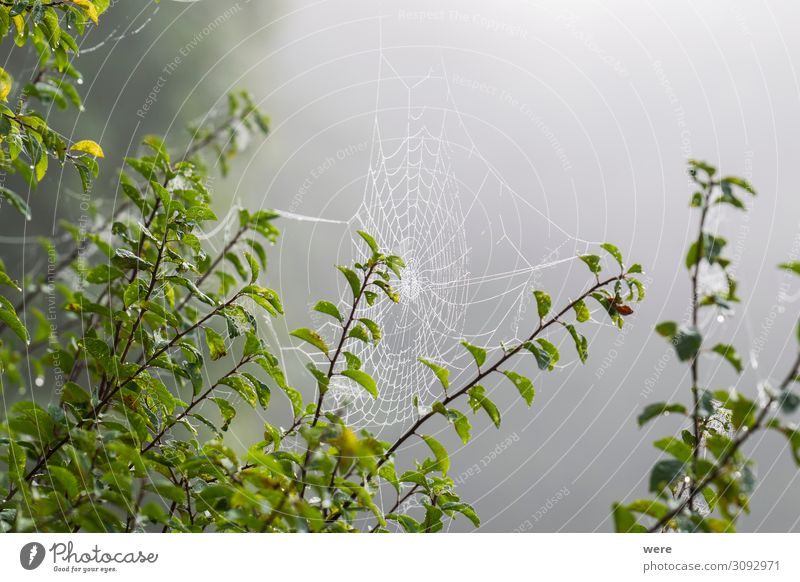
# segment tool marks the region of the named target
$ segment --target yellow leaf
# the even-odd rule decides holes
[[[41,181],[44,177],[46,173],[48,166],[48,156],[45,154],[43,154],[37,163],[35,169],[36,177],[37,181]]]
[[[68,0],[78,6],[82,8],[86,13],[89,18],[96,24],[98,23],[98,13],[96,8],[93,3],[89,0]]]
[[[71,146],[70,150],[75,151],[87,153],[96,157],[100,158],[104,158],[104,153],[102,149],[99,144],[94,141],[90,140],[83,140],[76,143]]]
[[[13,85],[13,81],[11,76],[0,66],[0,101],[6,101],[9,94]]]
[[[18,36],[22,36],[25,31],[25,19],[20,15],[18,14],[12,17],[12,21],[13,21],[17,30]]]

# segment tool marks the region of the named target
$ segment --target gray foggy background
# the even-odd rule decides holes
[[[80,67],[85,75],[86,113],[79,118],[81,137],[96,137],[106,150],[109,169],[147,133],[166,133],[171,144],[184,144],[184,123],[202,116],[232,88],[248,88],[272,119],[272,136],[251,146],[228,180],[214,183],[220,217],[235,204],[280,209],[295,216],[282,222],[283,235],[272,253],[267,283],[280,291],[289,311],[275,329],[290,377],[308,396],[313,390],[301,372],[307,356],[288,348],[287,330],[316,322],[306,313],[318,298],[336,298],[344,289],[332,265],[352,259],[353,235],[365,216],[376,216],[380,240],[395,243],[420,267],[406,292],[411,332],[395,340],[454,363],[454,385],[467,363],[455,347],[462,336],[485,346],[515,339],[533,325],[529,291],[543,287],[563,306],[589,279],[586,268],[571,259],[597,242],[610,241],[647,270],[648,297],[622,332],[601,324],[586,328],[591,354],[586,366],[575,365],[573,347],[557,334],[564,365],[552,374],[538,374],[529,360],[520,359],[516,369],[533,377],[537,392],[533,409],[526,408],[511,385],[498,379],[485,386],[504,414],[499,431],[482,414],[473,418],[474,441],[463,448],[450,427],[433,423],[428,430],[449,446],[458,492],[476,507],[486,531],[611,531],[610,504],[646,496],[650,466],[661,456],[650,442],[681,430],[680,422],[667,417],[638,430],[635,418],[647,403],[689,398],[688,376],[665,342],[651,333],[656,321],[685,317],[690,289],[682,258],[695,227],[685,161],[696,156],[753,182],[760,193],[747,214],[724,211],[712,217],[738,266],[743,302],[730,318],[705,322],[714,340],[735,342],[749,364],[737,387],[754,396],[760,383],[782,377],[797,347],[794,335],[800,287],[773,267],[800,254],[800,204],[796,176],[800,147],[800,86],[795,68],[800,42],[795,29],[800,10],[795,2],[709,1],[522,2],[405,2],[209,0],[190,3],[165,0],[160,3],[118,2],[86,41]],[[747,450],[758,462],[759,487],[740,526],[743,531],[800,531],[800,480],[785,441],[772,433],[753,438]],[[388,378],[394,402],[353,416],[388,438],[407,422],[409,395],[436,390],[430,376],[406,370],[406,361],[385,353],[370,366],[400,368]],[[23,227],[4,218],[3,256],[10,264],[21,260],[24,240],[52,231],[52,217],[75,215],[67,199],[40,198],[33,198],[35,222]],[[702,362],[711,389],[726,388],[738,380],[715,359]],[[230,434],[231,441],[252,442],[260,432],[257,419]],[[96,195],[114,201],[114,179],[107,170]],[[401,463],[426,450],[416,445],[403,452]],[[69,136],[76,122],[69,117],[59,128]],[[142,110],[162,77],[157,97]],[[463,519],[452,530],[469,530]],[[181,64],[164,72],[178,55]]]

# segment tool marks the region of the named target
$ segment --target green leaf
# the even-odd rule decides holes
[[[470,432],[471,426],[467,417],[460,411],[456,409],[447,409],[442,402],[435,402],[432,406],[432,411],[441,414],[446,417],[449,421],[453,423],[457,433],[465,445],[468,442],[470,437]]]
[[[689,160],[690,172],[694,176],[698,170],[705,172],[709,176],[707,177],[712,177],[716,172],[716,168],[705,162],[701,160],[693,159]]]
[[[183,287],[189,291],[192,295],[207,305],[216,306],[216,302],[206,294],[201,291],[194,282],[184,277],[178,276],[169,276],[165,279],[171,283],[172,283]],[[138,296],[138,290],[137,292],[137,298]]]
[[[372,338],[372,342],[375,344],[378,344],[381,338],[381,330],[377,323],[370,319],[366,318],[359,318],[358,321],[364,325],[369,331]]]
[[[67,382],[64,386],[61,392],[61,402],[75,405],[78,404],[84,404],[91,401],[91,395],[79,385],[73,382]]]
[[[800,396],[788,390],[781,393],[778,399],[779,406],[782,412],[786,414],[792,414],[800,405]]]
[[[582,363],[585,363],[588,358],[588,340],[576,330],[574,326],[570,324],[566,324],[565,327],[568,331],[573,339],[576,350]]]
[[[239,375],[230,375],[219,380],[218,383],[232,388],[253,408],[255,408],[258,401],[258,396],[250,383],[246,381]]]
[[[725,184],[734,185],[739,187],[753,195],[756,195],[756,191],[750,183],[743,179],[738,177],[732,176],[727,176],[721,179],[721,183]]]
[[[585,322],[590,320],[591,316],[590,312],[586,304],[583,300],[580,300],[574,304],[574,309],[576,316],[576,320],[579,322]]]
[[[205,327],[205,337],[207,345],[209,349],[211,360],[218,360],[227,354],[227,350],[224,339],[213,329],[209,327]]]
[[[386,258],[386,264],[389,269],[394,273],[397,279],[401,279],[402,269],[406,268],[406,264],[402,258],[398,256],[393,255]]]
[[[783,263],[779,265],[780,269],[788,271],[800,275],[800,261],[796,261],[798,262]]]
[[[593,274],[599,274],[601,271],[601,258],[596,255],[591,254],[589,255],[578,256],[589,268]]]
[[[781,433],[788,439],[792,454],[796,465],[800,467],[800,429],[792,428],[783,426],[778,423],[776,419],[767,424],[768,427]]]
[[[330,379],[327,374],[320,369],[316,367],[313,363],[310,362],[306,364],[306,367],[318,382],[318,387],[321,394],[323,394],[327,392],[330,383]]]
[[[674,437],[666,437],[655,441],[654,446],[659,449],[674,457],[678,460],[685,464],[691,462],[693,454],[693,449],[681,440]]]
[[[610,243],[604,243],[600,245],[602,249],[608,252],[616,261],[621,268],[623,268],[623,258],[621,253],[618,248],[614,245]]]
[[[289,333],[289,334],[310,344],[318,349],[322,352],[327,355],[329,351],[329,348],[321,336],[315,331],[305,328],[298,328]]]
[[[536,290],[533,292],[537,303],[537,307],[539,318],[542,319],[548,314],[551,308],[552,302],[550,295],[545,292]]]
[[[105,264],[101,264],[92,268],[86,275],[85,280],[91,284],[104,284],[114,280],[123,276],[124,273],[112,265]]]
[[[698,329],[693,326],[679,326],[674,322],[662,322],[655,327],[657,333],[670,340],[674,347],[680,360],[685,361],[691,360],[696,356],[700,349],[702,344],[702,337]]]
[[[79,486],[77,478],[67,469],[59,466],[49,465],[47,471],[51,479],[65,495],[68,499],[76,497],[79,491]]]
[[[278,313],[282,314],[284,313],[282,304],[278,295],[274,290],[250,284],[245,287],[241,290],[242,294],[246,295],[269,313],[274,316]]]
[[[350,269],[344,266],[339,265],[337,267],[342,273],[345,277],[351,289],[354,298],[358,296],[361,290],[361,283],[360,279],[356,273]]]
[[[449,388],[449,370],[423,358],[418,358],[419,361],[424,364],[432,370],[435,374],[437,378],[442,385],[446,392]]]
[[[680,461],[672,459],[658,461],[653,467],[650,478],[649,490],[654,493],[660,493],[663,489],[672,485],[678,478],[682,476],[684,469],[684,464]]]
[[[487,355],[487,351],[483,348],[472,345],[465,340],[460,343],[472,354],[472,355],[479,369],[485,363]]]
[[[740,394],[736,394],[734,398],[730,399],[724,403],[724,407],[731,410],[731,422],[736,429],[742,429],[743,427],[752,428],[755,424],[758,407],[755,402],[752,401]]]
[[[24,216],[26,220],[31,220],[32,217],[30,208],[26,201],[17,194],[7,188],[0,186],[0,197],[8,201],[18,212]]]
[[[341,375],[351,379],[361,385],[374,399],[378,399],[378,391],[375,380],[368,374],[360,370],[350,369],[341,371]]]
[[[687,411],[685,406],[681,404],[670,404],[663,402],[647,405],[639,416],[637,420],[640,427],[647,423],[650,420],[658,416],[674,412],[674,413],[687,414]]]
[[[422,438],[426,443],[433,453],[436,461],[436,469],[444,475],[446,475],[450,467],[450,460],[447,451],[444,446],[431,436],[422,435]]]
[[[30,338],[27,329],[17,315],[15,308],[4,296],[0,295],[0,321],[4,322],[17,336],[21,340],[26,344],[30,344]]]
[[[743,367],[741,359],[738,355],[736,349],[732,345],[724,344],[717,344],[711,351],[720,355],[731,364],[738,373],[742,373]]]
[[[118,372],[110,346],[100,339],[87,337],[82,339],[80,343],[87,353],[91,355],[93,359],[97,362],[104,371],[112,375]]]
[[[220,414],[223,420],[223,423],[220,429],[225,432],[236,415],[236,409],[229,403],[225,399],[217,397],[209,398],[217,404]]]
[[[496,406],[485,394],[485,390],[481,385],[476,385],[468,390],[467,393],[469,397],[469,404],[474,412],[482,408],[488,415],[497,428],[499,428],[501,420],[500,413]]]
[[[532,405],[535,394],[535,390],[531,380],[512,371],[504,371],[503,373],[515,386],[529,407]]]
[[[550,369],[551,362],[551,358],[548,352],[541,349],[532,342],[524,342],[523,348],[531,352],[536,358],[538,367],[542,370]]]
[[[22,290],[16,282],[10,278],[7,274],[3,269],[2,263],[0,263],[0,285],[5,285],[11,287],[17,291],[21,292]]]
[[[245,257],[248,262],[251,272],[250,283],[253,284],[257,279],[260,273],[260,268],[258,263],[254,256],[248,252],[244,252]]]
[[[698,329],[690,325],[689,327],[681,328],[678,333],[673,339],[674,345],[680,361],[687,361],[693,359],[697,354],[700,349],[702,342],[702,337]]]
[[[374,255],[379,254],[379,248],[377,243],[373,237],[364,231],[358,229],[357,234],[367,243],[371,250]]]
[[[667,506],[655,500],[647,499],[640,499],[632,502],[627,506],[629,510],[646,515],[647,515],[656,519],[660,519],[667,514],[668,510]]]
[[[548,357],[549,362],[547,366],[547,370],[553,370],[560,358],[560,354],[556,346],[544,338],[535,340],[544,350]]]
[[[677,334],[678,330],[678,324],[672,321],[668,321],[666,322],[662,322],[656,325],[655,329],[657,333],[666,338],[671,339]]]
[[[468,504],[461,502],[450,502],[440,505],[441,509],[449,514],[456,512],[460,513],[469,519],[475,527],[479,527],[481,522],[475,510]]]
[[[344,319],[337,306],[330,302],[322,300],[322,301],[317,302],[313,309],[318,312],[328,315],[336,319],[341,323],[343,323]]]
[[[733,447],[733,442],[725,436],[720,434],[709,434],[704,442],[705,445],[717,459],[720,459],[731,451]]]
[[[705,259],[710,265],[720,261],[720,255],[724,246],[728,243],[725,239],[711,235],[704,232],[700,240],[700,245],[696,242],[691,245],[686,257],[685,262],[687,269],[692,269],[700,260]]]
[[[406,533],[418,533],[422,532],[422,524],[421,524],[410,516],[402,514],[396,514],[392,513],[387,515],[386,518],[398,522]]]
[[[27,483],[25,480],[27,457],[24,449],[13,439],[8,442],[6,462],[10,480],[21,488],[27,488]]]
[[[641,264],[635,263],[629,268],[627,272],[630,274],[640,273],[639,274],[643,273],[643,269]]]
[[[124,269],[137,269],[150,271],[154,268],[153,264],[141,258],[127,249],[117,248],[112,259],[115,266]]]
[[[352,369],[357,370],[361,368],[362,363],[360,359],[354,354],[348,351],[344,351],[343,354],[345,357],[348,369]]]
[[[400,493],[401,490],[399,481],[397,477],[395,467],[393,461],[386,461],[378,470],[378,475],[392,485],[396,492]]]
[[[367,344],[371,343],[370,335],[364,326],[360,325],[357,325],[352,328],[348,334],[348,336],[353,338],[358,339]]]
[[[612,512],[616,533],[647,533],[647,529],[643,525],[639,524],[631,511],[620,503],[614,503],[612,507]]]
[[[471,425],[468,418],[464,414],[457,410],[451,408],[450,412],[454,413],[455,417],[453,420],[454,428],[464,444],[468,444],[470,437]]]

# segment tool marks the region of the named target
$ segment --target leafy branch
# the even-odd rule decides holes
[[[767,419],[778,403],[781,412],[790,413],[800,405],[800,398],[791,391],[790,385],[798,379],[800,356],[776,392],[767,386],[765,402],[759,404],[735,390],[710,391],[701,387],[699,360],[704,355],[720,357],[732,367],[738,376],[745,368],[734,346],[729,344],[704,345],[707,331],[699,329],[701,310],[715,309],[722,315],[730,311],[732,303],[738,302],[737,283],[730,270],[731,262],[722,255],[727,241],[706,227],[711,210],[729,206],[743,211],[746,207],[740,192],[756,195],[753,187],[743,179],[734,176],[716,177],[717,169],[704,162],[693,160],[690,164],[690,176],[699,189],[692,196],[690,206],[700,209],[698,236],[687,252],[685,263],[691,282],[691,321],[689,326],[667,321],[656,325],[656,332],[672,344],[680,361],[689,363],[691,373],[692,406],[688,411],[682,404],[660,402],[647,406],[638,419],[640,426],[663,414],[676,413],[688,415],[693,430],[657,440],[654,445],[670,457],[658,461],[651,472],[650,489],[657,499],[641,499],[625,505],[618,503],[612,507],[616,531],[653,532],[669,529],[681,531],[734,531],[740,512],[749,510],[749,496],[755,485],[752,462],[742,454],[742,448],[755,432],[765,428],[777,430],[788,438],[796,461],[800,464],[800,433],[782,424],[778,418]],[[717,287],[702,284],[704,270],[712,276],[720,273],[726,285]],[[800,265],[791,263],[780,266],[785,270],[800,274]],[[635,513],[653,521],[650,525],[641,524]],[[714,460],[703,458],[707,450]]]

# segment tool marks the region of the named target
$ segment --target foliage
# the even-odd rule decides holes
[[[638,419],[640,426],[663,414],[676,413],[687,417],[690,427],[679,435],[659,439],[653,444],[667,456],[655,464],[650,475],[650,491],[655,497],[613,506],[615,528],[621,532],[690,531],[717,532],[735,531],[737,521],[742,512],[749,512],[749,497],[755,486],[753,463],[742,451],[743,445],[757,432],[769,429],[783,434],[788,440],[796,463],[800,465],[800,432],[780,419],[797,409],[800,399],[792,389],[794,383],[800,381],[800,350],[787,375],[777,386],[762,386],[760,397],[754,398],[732,388],[728,390],[705,388],[700,372],[701,358],[705,356],[720,358],[739,375],[743,372],[743,364],[734,346],[726,344],[708,345],[699,324],[700,313],[715,308],[723,316],[739,299],[730,261],[722,255],[727,242],[717,234],[707,231],[707,220],[711,210],[724,204],[745,210],[743,196],[756,194],[749,182],[737,177],[717,177],[717,169],[703,162],[691,161],[689,174],[698,189],[692,196],[690,206],[700,210],[698,236],[687,252],[685,263],[692,283],[691,321],[684,323],[669,321],[658,324],[654,330],[673,345],[679,360],[690,367],[692,401],[690,405],[663,402],[648,405]],[[724,289],[705,290],[701,280],[703,269],[720,272],[727,283]],[[780,265],[784,270],[800,274],[798,262]]]
[[[68,251],[47,240],[41,248],[52,270],[17,283],[0,264],[0,394],[30,389],[28,377],[38,386],[53,386],[57,401],[43,403],[40,396],[12,404],[0,427],[0,531],[385,531],[435,532],[458,514],[478,526],[479,516],[454,491],[447,448],[421,429],[442,417],[465,444],[471,437],[470,411],[499,426],[501,415],[484,386],[496,378],[507,382],[530,407],[535,393],[532,381],[511,369],[512,359],[531,354],[541,371],[552,371],[561,357],[549,334],[562,326],[574,341],[579,359],[587,360],[587,342],[577,327],[592,317],[586,302],[593,299],[618,326],[643,296],[638,264],[626,270],[616,246],[603,244],[614,273],[603,275],[605,261],[598,255],[583,256],[591,278],[588,288],[557,312],[546,292],[535,292],[538,317],[526,339],[493,351],[463,342],[476,363],[473,377],[457,387],[450,383],[447,365],[420,357],[442,389],[441,397],[428,411],[420,408],[414,424],[391,444],[345,424],[342,411],[327,407],[326,395],[334,383],[345,383],[376,398],[382,390],[354,352],[353,345],[380,343],[382,329],[364,314],[379,302],[398,303],[397,282],[402,276],[404,260],[383,250],[369,233],[361,232],[362,261],[337,267],[350,289],[344,302],[321,300],[313,308],[338,326],[333,340],[308,327],[290,333],[299,344],[319,353],[324,365],[308,364],[308,378],[316,387],[316,398],[309,403],[288,381],[273,347],[262,338],[260,321],[284,316],[284,304],[267,284],[267,247],[278,238],[277,212],[239,210],[237,227],[219,253],[201,243],[202,230],[217,222],[206,185],[209,164],[227,172],[238,150],[237,131],[268,133],[268,121],[246,93],[234,93],[221,124],[191,128],[192,140],[178,156],[159,137],[146,136],[140,156],[126,158],[118,179],[125,201],[113,215],[84,229],[63,225],[72,242]],[[107,8],[107,0],[0,3],[0,32],[5,36],[13,22],[17,45],[31,43],[42,56],[35,82],[24,88],[15,110],[3,108],[3,168],[39,182],[47,169],[47,155],[76,167],[88,191],[103,151],[94,141],[69,144],[49,129],[46,117],[30,109],[28,101],[81,103],[75,89],[64,78],[80,79],[71,62],[75,42],[68,31],[81,32]],[[284,423],[265,423],[263,431],[239,454],[224,439],[242,408],[270,410],[270,419],[289,411]],[[431,454],[401,471],[395,454],[412,438],[420,438]],[[4,195],[25,214],[30,214],[22,198],[4,189]],[[396,503],[386,508],[377,502],[388,489],[396,492]],[[1,71],[3,99],[15,88],[9,76]],[[416,499],[421,511],[407,510],[405,501]],[[232,365],[220,375],[217,367],[227,362]]]
[[[109,7],[109,0],[19,0],[0,3],[0,39],[8,43],[7,37],[13,37],[13,41],[19,48],[30,44],[38,56],[38,67],[30,82],[24,86],[15,106],[9,103],[8,99],[15,87],[12,76],[0,66],[0,171],[5,176],[19,174],[33,190],[44,178],[49,168],[51,160],[61,165],[69,163],[78,171],[85,193],[89,191],[92,179],[97,177],[99,168],[96,158],[103,158],[103,151],[97,143],[88,139],[71,142],[50,127],[46,115],[29,106],[30,99],[36,99],[45,106],[66,109],[70,104],[82,110],[81,98],[76,86],[82,83],[82,78],[71,62],[78,52],[76,33],[79,37]],[[29,220],[32,216],[27,201],[17,193],[2,184],[0,188],[0,198],[12,205]]]

